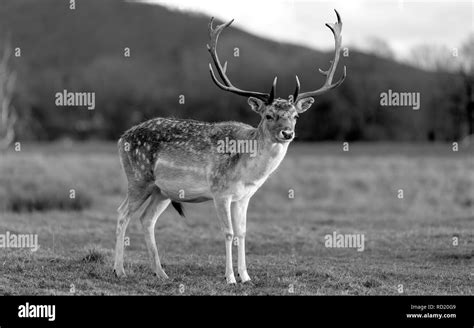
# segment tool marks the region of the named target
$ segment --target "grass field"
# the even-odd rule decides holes
[[[280,295],[303,294],[400,294],[400,284],[404,294],[474,294],[474,164],[472,149],[452,152],[449,144],[353,144],[348,152],[343,152],[340,144],[293,144],[283,163],[251,200],[249,207],[247,241],[247,264],[253,283],[227,287],[224,277],[224,240],[211,202],[186,205],[187,217],[183,219],[169,207],[157,223],[156,238],[164,268],[171,279],[162,281],[154,277],[148,263],[148,256],[138,220],[132,221],[127,232],[130,242],[125,251],[126,278],[119,280],[112,273],[117,208],[124,196],[125,179],[120,167],[114,144],[83,144],[23,145],[21,152],[0,154],[0,233],[38,234],[41,247],[36,253],[26,249],[0,248],[0,294],[216,294],[276,294]],[[365,250],[361,253],[354,249],[325,247],[323,236],[334,233],[359,233],[365,236]],[[403,189],[404,199],[397,198],[399,189]],[[294,190],[294,198],[289,197],[289,189]],[[457,237],[458,245],[453,245],[453,237]],[[70,198],[72,189],[75,197]]]

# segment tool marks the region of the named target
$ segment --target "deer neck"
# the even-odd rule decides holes
[[[258,127],[252,131],[252,135],[250,139],[256,140],[257,144],[257,150],[254,156],[249,155],[245,157],[243,166],[246,172],[246,176],[251,180],[255,180],[256,181],[261,180],[262,184],[268,177],[280,164],[286,154],[289,143],[282,143],[274,142],[266,129],[264,128],[263,123],[260,123]]]

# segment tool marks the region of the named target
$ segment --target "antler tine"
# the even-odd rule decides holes
[[[273,82],[271,90],[269,96],[268,103],[272,103],[275,97],[276,92],[277,78],[278,77],[275,77]]]
[[[297,75],[295,76],[296,80],[296,85],[294,93],[292,96],[292,100],[294,104],[295,103],[297,99],[300,89],[300,82],[298,77]]]
[[[343,71],[343,75],[337,82],[333,84],[332,82],[340,56],[341,44],[342,38],[341,34],[342,30],[342,21],[339,14],[336,9],[335,11],[337,18],[337,22],[333,24],[329,23],[325,24],[331,31],[333,34],[335,42],[335,48],[334,59],[330,61],[330,67],[326,71],[319,69],[320,73],[326,76],[326,80],[324,84],[320,89],[313,91],[303,93],[298,95],[297,92],[299,88],[299,81],[297,78],[297,91],[295,89],[294,102],[304,98],[318,96],[328,91],[337,87],[342,84],[346,77],[346,66],[344,66]]]
[[[214,29],[213,25],[214,17],[212,17],[210,21],[208,26],[210,39],[210,44],[207,44],[207,48],[211,56],[216,67],[218,73],[223,82],[223,83],[219,81],[214,73],[211,62],[209,63],[209,67],[212,80],[218,87],[222,89],[242,96],[259,98],[267,103],[272,103],[275,95],[276,83],[277,78],[275,78],[270,94],[266,93],[255,92],[243,90],[233,86],[230,80],[226,75],[227,63],[226,61],[223,68],[218,57],[217,52],[217,44],[218,38],[220,34],[224,29],[232,24],[234,20],[233,19],[226,23],[219,25],[217,25]]]

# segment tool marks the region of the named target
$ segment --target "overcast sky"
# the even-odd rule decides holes
[[[362,48],[367,46],[369,39],[373,37],[384,39],[396,53],[397,57],[404,58],[409,54],[409,50],[414,44],[432,43],[446,46],[450,48],[457,47],[466,39],[469,33],[474,33],[474,0],[452,1],[446,0],[442,1],[374,0],[369,1],[349,0],[330,1],[308,0],[240,0],[236,1],[212,0],[142,0],[146,2],[157,3],[181,10],[199,12],[225,20],[235,18],[234,25],[251,33],[279,41],[288,41],[319,49],[328,49],[334,46],[331,32],[323,24],[336,21],[333,7],[338,10],[343,20],[343,44],[347,46],[353,45]]]

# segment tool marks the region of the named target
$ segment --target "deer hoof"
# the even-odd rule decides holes
[[[126,276],[124,269],[123,268],[121,269],[114,269],[113,271],[116,277],[119,278],[125,278]]]
[[[168,275],[162,270],[161,271],[157,271],[153,274],[157,277],[161,279],[169,279]]]
[[[235,278],[234,274],[229,274],[231,275],[226,276],[226,281],[228,285],[235,285],[237,283]]]
[[[248,274],[247,271],[246,271],[242,272],[242,273],[238,275],[240,277],[241,283],[243,283],[250,282],[251,280],[251,279]]]

